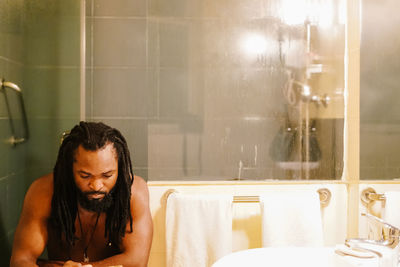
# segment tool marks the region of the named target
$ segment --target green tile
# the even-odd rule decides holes
[[[3,237],[5,237],[5,233],[6,231],[5,226],[7,219],[7,196],[6,192],[7,182],[8,180],[4,178],[0,178],[0,239]]]
[[[80,121],[77,117],[73,119],[32,119],[31,137],[28,143],[27,159],[26,163],[28,167],[28,175],[27,180],[30,182],[39,177],[51,172],[54,166],[60,144],[60,139],[63,131],[69,130]]]
[[[25,84],[26,92],[26,109],[30,117],[48,117],[50,116],[54,118],[66,117],[73,118],[79,117],[80,111],[80,73],[78,68],[74,69],[62,69],[53,68],[49,69],[31,69],[27,72]]]
[[[27,142],[23,143],[11,147],[9,150],[9,173],[18,173],[24,170],[25,168],[26,157],[27,147]]]
[[[0,56],[6,57],[7,56],[8,46],[7,23],[8,25],[8,11],[7,13],[8,5],[8,1],[6,0],[0,0]]]
[[[23,32],[24,34],[23,25],[23,0],[15,0],[9,1],[8,8],[8,16],[6,29],[7,35],[8,46],[7,57],[22,64],[23,58],[23,53],[24,39]]]
[[[12,148],[12,146],[6,141],[10,138],[11,134],[8,118],[4,119],[0,119],[0,179],[7,175],[9,171],[9,162],[10,152]]]
[[[79,1],[61,1],[34,1],[39,3],[30,3],[33,1],[28,1],[27,5],[26,26],[26,43],[30,43],[26,48],[26,58],[28,65],[57,65],[78,66],[80,61],[80,23],[79,12],[80,8]]]
[[[24,180],[23,173],[18,173],[20,174],[15,174],[7,177],[8,181],[6,188],[7,188],[7,202],[8,208],[7,216],[8,216],[6,224],[6,228],[9,232],[15,229],[18,223],[18,222],[22,208],[23,201],[26,189],[25,188],[25,184]]]
[[[28,146],[28,157],[27,162],[29,166],[34,166],[38,167],[43,166],[47,166],[55,162],[56,153],[58,148],[61,133],[58,132],[58,128],[56,124],[56,120],[50,119],[32,119],[31,135]]]
[[[24,68],[21,64],[13,62],[7,62],[7,72],[5,77],[4,75],[5,80],[9,82],[11,82],[15,84],[22,90],[23,94],[25,93],[24,83],[23,82]]]
[[[7,111],[5,95],[3,90],[0,90],[0,118],[8,118],[8,111]]]
[[[9,262],[11,255],[11,247],[9,244],[8,238],[7,237],[3,237],[3,239],[1,236],[3,233],[1,229],[1,224],[0,226],[0,252],[1,250],[0,257],[0,266],[9,266]]]

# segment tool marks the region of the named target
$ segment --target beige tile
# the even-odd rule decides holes
[[[160,85],[159,100],[160,116],[168,118],[176,118],[195,119],[202,118],[203,114],[203,84],[204,82],[201,70],[197,69],[193,72],[189,72],[185,69],[169,68],[160,70]]]
[[[101,121],[119,130],[125,138],[127,142],[131,157],[133,168],[138,168],[140,169],[147,168],[148,164],[148,121],[145,119],[109,119],[106,118],[102,119],[95,119]],[[142,177],[146,179],[148,177]]]
[[[93,49],[94,55],[94,66],[137,66],[146,67],[146,20],[142,19],[104,19],[96,18],[94,21],[94,45]]]
[[[107,0],[94,0],[94,16],[114,16],[118,17],[135,16],[139,16],[143,17],[146,16],[146,0],[115,0],[111,1]]]
[[[229,0],[216,1],[208,0],[193,0],[189,1],[181,0],[171,0],[167,2],[160,0],[149,0],[149,14],[154,16],[171,17],[220,17],[229,18],[234,17],[259,18],[266,15],[266,8],[265,3],[261,0],[252,0],[248,1],[234,0],[235,1]]]
[[[93,0],[85,0],[85,12],[86,16],[92,16],[93,14]]]
[[[160,66],[160,49],[159,28],[159,23],[156,19],[148,18],[147,22],[148,28],[148,39],[147,48],[148,52],[147,59],[147,65],[150,67],[155,67]]]
[[[139,69],[95,69],[93,75],[94,75],[93,94],[93,116],[98,117],[121,116],[146,117],[152,117],[156,115],[157,93],[155,72],[153,70]]]

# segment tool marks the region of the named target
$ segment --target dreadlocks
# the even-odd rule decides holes
[[[102,123],[86,122],[80,122],[80,124],[75,126],[64,139],[59,150],[57,160],[54,169],[54,190],[51,205],[51,209],[50,222],[61,239],[63,235],[69,245],[73,245],[75,238],[75,228],[74,224],[77,214],[77,188],[74,181],[73,172],[74,153],[80,145],[86,150],[95,151],[102,148],[109,143],[112,143],[116,151],[118,159],[118,176],[117,181],[112,193],[114,201],[106,211],[105,236],[111,242],[118,245],[125,234],[127,221],[130,221],[130,230],[132,233],[132,218],[130,210],[131,186],[133,182],[133,176],[131,159],[126,140],[118,130],[110,127]]]

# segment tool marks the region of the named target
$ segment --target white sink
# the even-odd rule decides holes
[[[235,252],[220,259],[211,266],[214,267],[299,267],[352,267],[359,266],[366,267],[375,267],[379,266],[378,258],[368,259],[362,259],[351,257],[336,255],[333,247],[271,247],[269,248],[261,248],[251,249]]]

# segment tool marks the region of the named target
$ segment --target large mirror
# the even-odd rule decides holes
[[[360,178],[377,180],[384,179],[400,179],[400,159],[399,155],[400,147],[400,107],[399,103],[400,93],[400,81],[399,77],[400,69],[399,55],[400,51],[400,40],[399,36],[400,26],[400,18],[397,13],[400,7],[400,2],[395,0],[376,1],[368,0],[362,0],[362,20],[360,80]]]
[[[129,9],[123,1],[110,2],[86,0],[86,119],[104,122],[122,130],[132,148],[135,172],[149,180],[195,180],[340,179],[342,175],[343,161],[344,22],[344,1],[275,0],[271,1],[176,1],[154,0],[130,2]]]

